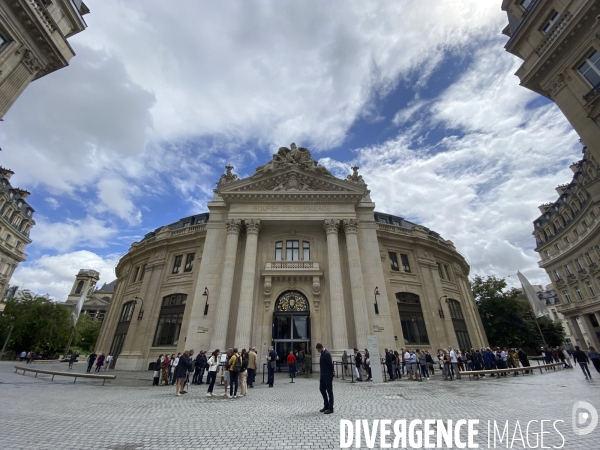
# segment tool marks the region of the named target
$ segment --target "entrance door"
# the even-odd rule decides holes
[[[276,362],[278,366],[285,366],[287,363],[287,356],[291,350],[295,353],[300,351],[310,349],[310,319],[308,301],[304,295],[298,291],[286,291],[276,300],[273,320],[272,335],[273,345],[280,359]]]

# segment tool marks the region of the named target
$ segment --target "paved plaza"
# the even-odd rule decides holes
[[[73,384],[72,378],[56,377],[52,382],[49,375],[16,374],[11,363],[1,362],[0,370],[0,449],[191,449],[195,448],[254,449],[313,449],[340,448],[340,420],[406,419],[439,419],[443,420],[480,419],[478,442],[481,448],[495,448],[487,445],[487,421],[509,422],[509,432],[512,438],[518,420],[525,438],[527,422],[546,420],[544,447],[561,447],[563,439],[551,426],[555,420],[564,420],[556,426],[564,438],[564,449],[598,449],[600,427],[586,436],[575,436],[572,427],[572,409],[575,401],[587,401],[600,411],[600,374],[594,371],[595,379],[586,383],[579,368],[515,378],[443,382],[439,374],[425,382],[398,381],[377,385],[334,380],[335,414],[325,415],[318,412],[322,405],[317,374],[291,384],[285,374],[278,374],[272,390],[261,383],[262,375],[257,375],[259,383],[246,397],[231,400],[221,396],[206,398],[206,386],[192,386],[187,394],[180,398],[174,396],[174,387],[151,387],[151,372],[112,372],[119,378],[102,386],[101,382],[82,379]],[[529,445],[517,439],[511,448],[534,448],[540,422],[533,422],[529,429]],[[48,365],[34,365],[44,369],[66,370],[66,364]],[[85,363],[80,363],[73,370],[84,373]],[[509,448],[505,443],[497,443],[496,448]],[[223,387],[215,387],[215,393],[223,393]],[[381,448],[378,436],[374,448]],[[367,448],[363,439],[361,448]]]

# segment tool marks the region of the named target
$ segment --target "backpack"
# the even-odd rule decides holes
[[[235,360],[233,368],[233,372],[240,372],[241,370],[242,365],[241,361],[241,357],[238,355]]]

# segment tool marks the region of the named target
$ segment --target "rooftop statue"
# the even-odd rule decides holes
[[[285,147],[281,147],[270,162],[265,165],[257,167],[255,173],[251,178],[255,178],[279,170],[295,167],[305,171],[312,172],[332,177],[334,176],[324,167],[319,165],[313,158],[309,150],[302,147],[298,148],[295,143],[291,143],[290,148]]]

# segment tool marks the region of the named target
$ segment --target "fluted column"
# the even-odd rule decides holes
[[[220,292],[215,320],[215,325],[210,348],[213,350],[217,348],[224,350],[226,340],[231,300],[238,241],[241,227],[241,220],[230,220],[226,222],[227,229],[227,233],[224,262]]]
[[[251,219],[245,221],[246,231],[247,235],[243,268],[237,321],[235,339],[235,346],[248,348],[250,345],[251,333],[252,311],[254,299],[254,290],[256,270],[257,249],[258,237],[261,223],[260,219]]]
[[[328,253],[329,271],[331,322],[333,351],[340,352],[348,348],[345,309],[344,304],[342,282],[339,252],[339,243],[338,238],[339,220],[325,220],[324,227],[326,232]]]
[[[369,332],[368,314],[367,310],[361,263],[359,251],[357,232],[358,220],[354,219],[344,220],[342,225],[346,236],[347,251],[349,263],[349,269],[351,288],[357,348],[361,349],[367,347],[367,336]]]

